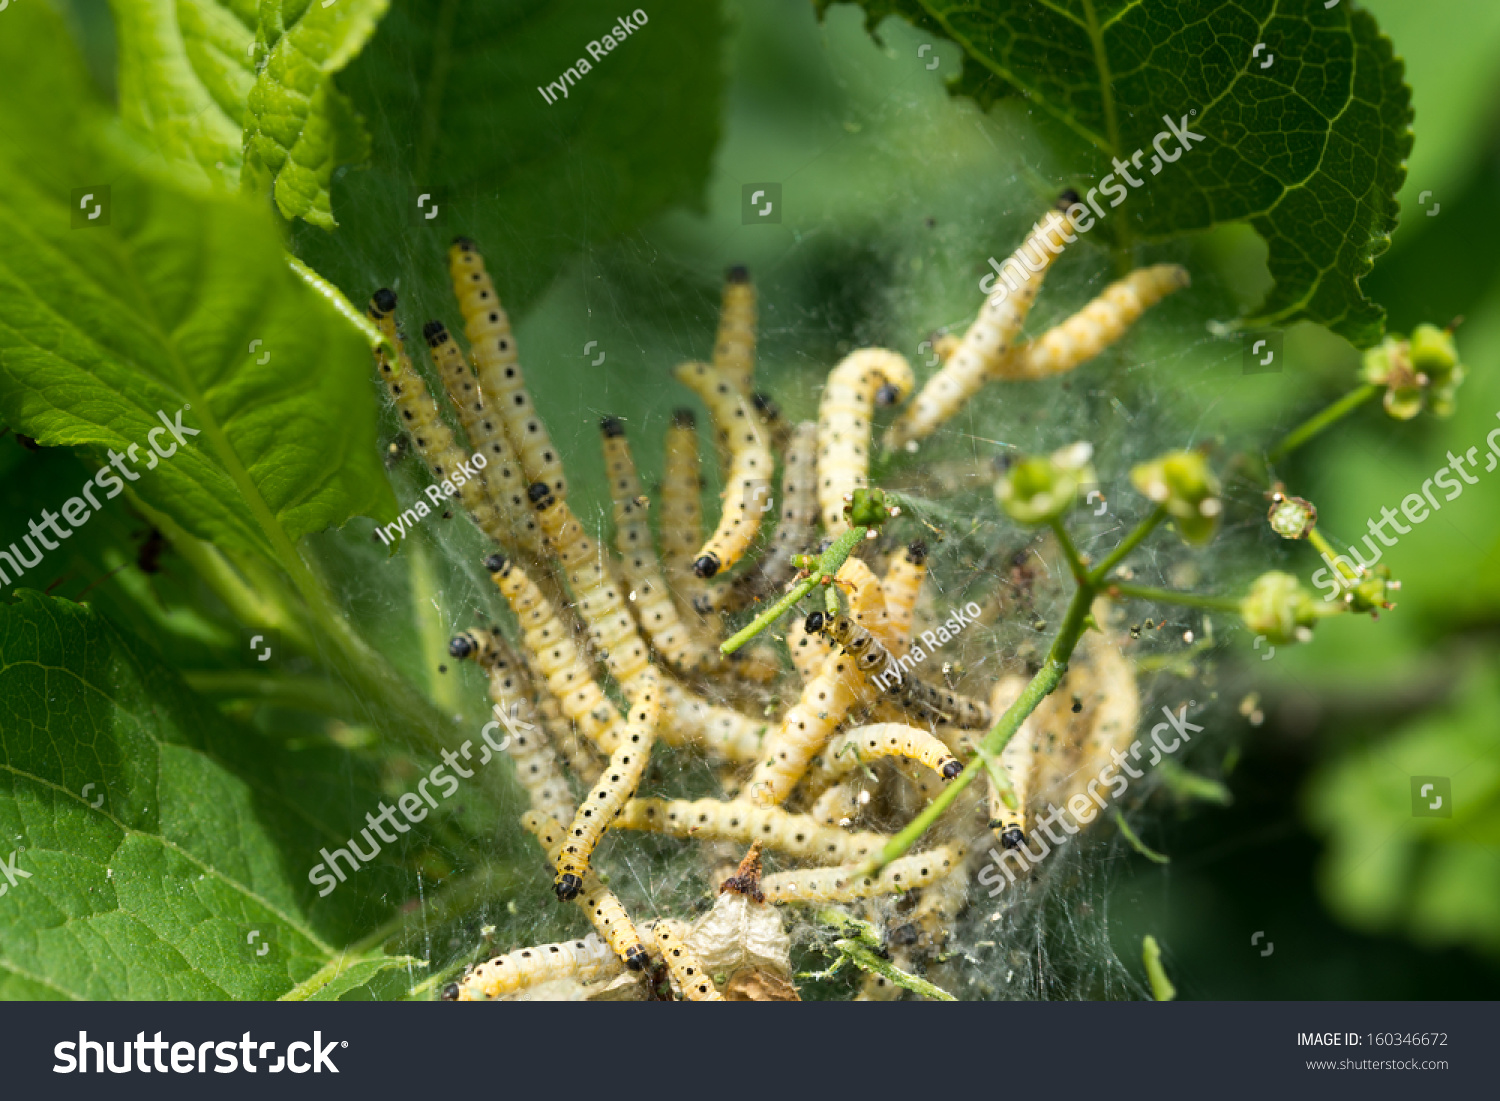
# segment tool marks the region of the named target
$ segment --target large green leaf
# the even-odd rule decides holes
[[[342,523],[354,514],[387,515],[394,503],[374,446],[376,409],[367,342],[327,299],[288,268],[271,216],[240,196],[187,189],[151,173],[149,158],[130,165],[124,142],[104,140],[104,126],[61,28],[41,4],[6,13],[15,30],[0,40],[0,181],[0,418],[44,443],[87,447],[98,462],[137,446],[135,493],[190,532],[229,551],[253,551],[286,563],[298,536]],[[146,470],[148,433],[180,412],[184,426],[197,430],[167,459]],[[109,180],[108,223],[71,229],[73,188],[98,188]],[[173,438],[156,433],[164,450]]]
[[[363,807],[375,805],[373,790],[351,785],[347,759],[336,753],[293,754],[246,729],[232,727],[184,688],[175,674],[86,608],[25,590],[0,612],[0,857],[17,871],[6,887],[0,932],[0,996],[83,998],[263,998],[280,996],[316,974],[335,991],[348,987],[341,974],[364,983],[375,970],[408,962],[340,952],[359,921],[379,916],[349,889],[320,900],[307,877],[321,846],[343,844]],[[392,886],[389,869],[361,868],[372,890]]]
[[[327,229],[334,226],[329,189],[335,167],[365,160],[370,142],[350,101],[333,86],[333,77],[359,53],[388,7],[389,0],[262,0],[257,46],[264,59],[254,86],[249,93],[245,119],[246,189],[257,193],[269,188],[280,213]]]
[[[149,140],[166,159],[180,166],[196,166],[206,178],[228,187],[238,184],[243,142],[241,130],[246,100],[256,75],[252,50],[255,42],[256,0],[112,0],[118,50],[119,105],[122,118]]]
[[[357,301],[381,284],[437,289],[426,309],[451,308],[443,252],[452,236],[466,233],[480,243],[506,305],[518,309],[541,295],[566,261],[674,206],[700,205],[719,133],[724,25],[717,1],[671,0],[649,6],[647,22],[604,53],[603,36],[632,10],[601,0],[557,4],[526,0],[447,0],[439,5],[397,0],[379,32],[339,80],[368,121],[374,142],[370,169],[340,175],[335,200],[346,233],[327,235],[298,230],[295,249],[310,265],[342,287]],[[567,94],[549,103],[540,91],[573,67],[580,75]]]
[[[1106,219],[1121,238],[1156,239],[1229,222],[1248,221],[1267,243],[1273,286],[1247,325],[1286,325],[1302,319],[1325,325],[1362,347],[1375,342],[1383,331],[1384,313],[1357,285],[1389,242],[1412,140],[1410,98],[1400,62],[1370,15],[1347,3],[1326,9],[1321,0],[997,0],[979,4],[936,0],[862,0],[869,27],[892,15],[960,44],[965,60],[951,90],[986,105],[1000,95],[1021,93],[1054,122],[1080,169],[1067,182],[1084,192],[1113,170],[1110,161],[1144,151],[1142,162],[1127,170],[1144,185],[1132,191],[1119,216]],[[1152,176],[1152,141],[1164,128],[1164,116],[1207,139]]]

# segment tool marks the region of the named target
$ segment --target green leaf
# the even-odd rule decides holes
[[[349,993],[367,985],[383,973],[398,967],[419,966],[425,968],[426,964],[410,956],[347,960],[337,957],[316,974],[300,983],[280,998],[286,1001],[336,1001]]]
[[[256,0],[111,0],[118,45],[119,106],[122,119],[143,134],[173,164],[195,166],[204,178],[229,188],[238,185],[242,155],[242,126],[246,100],[256,76],[252,50],[255,44]]]
[[[478,242],[507,307],[517,313],[541,295],[572,256],[620,236],[673,206],[700,206],[718,137],[722,102],[724,22],[717,2],[668,0],[650,7],[647,22],[603,53],[603,36],[633,9],[598,0],[559,5],[523,0],[446,0],[438,5],[397,0],[379,33],[339,80],[372,127],[371,168],[341,175],[335,182],[340,220],[356,232],[328,235],[295,229],[295,252],[359,301],[379,284],[401,286],[404,309],[452,310],[443,254],[453,236],[464,233]],[[551,104],[539,92],[582,61],[588,70]],[[434,198],[418,212],[415,201],[424,192]]]
[[[1110,161],[1144,151],[1140,164],[1124,166],[1142,185],[1122,201],[1113,190],[1098,202],[1118,239],[1156,240],[1225,223],[1247,220],[1267,243],[1273,287],[1246,326],[1284,326],[1303,319],[1322,324],[1362,347],[1376,343],[1384,329],[1384,310],[1362,294],[1358,283],[1388,245],[1412,142],[1410,92],[1403,82],[1403,66],[1369,14],[1348,3],[1327,10],[1320,0],[1185,0],[1167,5],[1132,0],[1068,0],[1058,3],[976,5],[945,0],[863,0],[868,27],[892,15],[960,44],[965,62],[950,90],[987,106],[1002,94],[1020,93],[1051,119],[1080,170],[1067,180],[1083,194],[1117,169]],[[1164,118],[1207,139],[1151,175],[1153,137],[1165,130]],[[1177,140],[1164,140],[1167,151],[1181,148]],[[1110,201],[1126,204],[1113,216]],[[814,0],[822,12],[831,0]]]
[[[186,190],[128,162],[124,142],[108,139],[63,31],[43,6],[6,13],[20,27],[0,41],[0,68],[12,76],[0,86],[0,389],[0,418],[44,444],[86,447],[99,464],[136,448],[133,488],[142,500],[224,551],[250,551],[297,570],[296,539],[361,514],[391,515],[395,505],[375,447],[376,399],[366,339],[328,299],[288,268],[271,216],[238,195]],[[110,180],[108,223],[71,229],[72,189],[97,186]],[[151,432],[180,412],[187,433],[170,458],[158,462],[148,446]],[[66,126],[45,124],[53,110],[69,117]],[[163,451],[175,444],[170,433],[155,433]]]
[[[367,900],[396,887],[389,868],[362,867],[374,896],[342,891],[320,900],[306,877],[322,845],[342,843],[373,795],[351,783],[345,754],[293,754],[247,729],[233,727],[184,688],[174,673],[87,608],[25,590],[0,612],[0,856],[19,871],[7,888],[0,931],[0,996],[78,998],[277,998],[320,972],[335,990],[405,962],[342,952],[336,947],[373,915]]]
[[[369,139],[350,101],[334,87],[333,76],[346,67],[371,37],[390,0],[262,0],[258,44],[265,61],[248,97],[244,138],[247,172],[243,181],[247,192],[271,191],[280,214],[289,219],[299,218],[326,229],[336,226],[331,209],[330,182],[336,166],[361,162],[369,155]]]

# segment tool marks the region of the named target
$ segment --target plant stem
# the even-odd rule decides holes
[[[1050,525],[1067,559],[1075,579],[1081,585],[1088,584],[1088,569],[1060,519],[1054,517]]]
[[[312,711],[335,716],[346,716],[355,708],[355,700],[324,677],[230,670],[186,671],[183,675],[189,687],[200,694],[221,699],[246,699],[261,703]]]
[[[1169,1001],[1175,999],[1176,995],[1175,987],[1166,974],[1161,962],[1161,953],[1159,945],[1153,936],[1147,935],[1143,941],[1143,961],[1151,988],[1153,998],[1157,1001]]]
[[[1170,857],[1150,849],[1131,828],[1118,807],[1114,807],[1114,819],[1122,835],[1134,850],[1153,862],[1159,864],[1165,864],[1170,862]]]
[[[1382,388],[1374,384],[1364,384],[1351,391],[1294,429],[1266,454],[1267,463],[1278,462],[1313,437],[1379,393]]]
[[[1123,583],[1111,582],[1101,587],[1104,595],[1114,598],[1122,597],[1181,605],[1236,614],[1240,611],[1240,603],[1232,598],[1185,592],[1181,592]]]
[[[1166,518],[1167,513],[1164,506],[1159,506],[1153,513],[1140,523],[1126,537],[1103,561],[1088,574],[1089,585],[1098,586],[1112,569],[1122,561],[1158,525]]]
[[[830,580],[871,529],[858,526],[843,532],[819,558],[809,577],[803,580],[768,609],[758,615],[753,621],[722,644],[720,650],[723,655],[732,654],[770,626],[818,585]]]
[[[830,976],[838,970],[843,961],[848,960],[867,972],[878,974],[894,984],[930,999],[944,1001],[956,1001],[953,996],[930,982],[905,972],[879,954],[883,948],[879,934],[873,925],[854,918],[838,910],[830,908],[817,912],[818,920],[844,934],[832,945],[840,954],[839,961],[818,977]]]
[[[1019,696],[981,741],[980,750],[960,774],[915,818],[886,844],[882,851],[857,872],[857,876],[873,875],[891,861],[905,854],[979,773],[985,770],[985,755],[998,756],[1024,720],[1058,684],[1066,673],[1069,659],[1082,635],[1094,593],[1093,585],[1080,585],[1075,592],[1058,633],[1044,663]]]

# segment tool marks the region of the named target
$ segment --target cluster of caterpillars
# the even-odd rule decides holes
[[[849,528],[845,504],[868,482],[873,417],[907,401],[917,381],[905,357],[884,348],[856,349],[830,370],[815,423],[784,424],[774,402],[754,389],[757,293],[744,268],[729,270],[712,357],[674,372],[709,410],[725,490],[711,533],[703,533],[699,440],[693,412],[679,409],[666,432],[663,480],[653,500],[640,481],[623,421],[607,416],[599,424],[613,504],[613,553],[598,545],[570,508],[561,457],[527,391],[511,327],[476,245],[460,237],[448,255],[469,355],[438,320],[422,329],[462,433],[454,432],[404,349],[391,290],[376,291],[368,311],[386,339],[376,365],[416,450],[441,482],[479,451],[488,459],[480,476],[455,485],[455,497],[496,547],[484,563],[518,623],[513,639],[496,627],[459,633],[449,652],[480,663],[530,809],[522,819],[552,864],[556,898],[583,906],[600,939],[522,948],[472,968],[443,995],[460,1001],[515,996],[539,984],[567,980],[590,990],[635,973],[646,988],[653,973],[686,1000],[719,1000],[724,995],[697,955],[719,951],[704,932],[663,916],[638,925],[593,868],[607,831],[650,831],[708,844],[705,852],[754,844],[788,866],[759,880],[754,905],[844,904],[882,921],[895,935],[897,962],[917,966],[939,950],[967,897],[965,865],[993,844],[1022,846],[1037,799],[1064,797],[1071,777],[1134,730],[1135,685],[1128,667],[1111,644],[1094,640],[1081,649],[1060,695],[1086,705],[1037,711],[991,768],[1008,776],[1009,784],[972,785],[954,805],[936,844],[864,875],[860,865],[884,847],[890,836],[858,826],[871,807],[918,806],[961,772],[981,735],[1024,683],[1013,670],[973,699],[946,684],[926,684],[901,663],[919,623],[942,620],[925,586],[928,548],[918,540],[885,556],[879,542],[864,543],[817,595],[828,610],[794,615],[778,628],[785,652],[763,640],[727,659],[720,652],[730,616],[777,596],[800,574],[796,558]],[[1053,209],[1037,224],[1017,254],[1028,274],[1016,291],[989,299],[963,338],[946,342],[947,361],[888,428],[885,445],[909,449],[943,425],[987,380],[1040,378],[1070,370],[1119,338],[1145,309],[1188,280],[1171,264],[1137,270],[1040,338],[1023,341],[1020,330],[1056,250],[1041,247],[1055,235],[1071,240],[1067,215]],[[699,752],[719,770],[724,798],[686,801],[639,795],[657,741]],[[860,996],[887,997],[901,990],[873,977]],[[760,531],[775,502],[775,535]]]

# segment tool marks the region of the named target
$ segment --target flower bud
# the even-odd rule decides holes
[[[1136,466],[1131,473],[1132,484],[1144,495],[1157,504],[1164,507],[1175,522],[1183,539],[1191,544],[1204,544],[1213,536],[1223,505],[1218,497],[1220,485],[1200,452],[1183,450],[1171,452],[1153,461]]]
[[[1011,517],[1023,524],[1036,525],[1047,523],[1064,515],[1073,504],[1082,485],[1095,482],[1096,478],[1090,462],[1093,447],[1086,442],[1080,442],[1054,452],[1051,456],[1031,457],[1015,462],[996,484],[996,494],[1000,504]]]
[[[1257,577],[1240,606],[1240,613],[1248,629],[1258,636],[1264,636],[1273,646],[1308,641],[1319,614],[1315,600],[1292,575],[1278,571],[1271,571]]]

